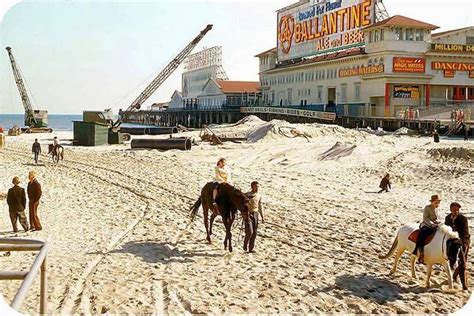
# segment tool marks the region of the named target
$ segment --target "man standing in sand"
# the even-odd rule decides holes
[[[37,180],[35,171],[30,171],[28,176],[29,182],[27,187],[27,191],[29,200],[29,212],[30,224],[32,228],[32,231],[39,231],[43,229],[41,225],[37,214],[39,203],[42,193],[41,186]]]
[[[257,181],[251,182],[251,191],[245,194],[249,199],[249,221],[245,223],[245,235],[243,249],[252,253],[255,245],[255,240],[257,235],[258,221],[258,212],[262,219],[262,224],[264,221],[261,197],[259,193],[259,185]]]
[[[423,216],[423,220],[420,225],[420,229],[417,240],[415,249],[412,254],[416,256],[419,249],[419,255],[418,260],[419,264],[424,262],[424,244],[427,237],[434,233],[441,222],[437,210],[439,206],[441,201],[438,195],[433,195],[430,200],[430,204],[424,208]]]
[[[460,239],[462,243],[462,255],[465,257],[461,261],[459,265],[454,272],[454,278],[455,280],[459,274],[461,276],[461,280],[465,280],[466,274],[466,269],[467,257],[471,241],[470,240],[469,227],[467,219],[464,215],[460,213],[461,204],[454,202],[450,206],[450,214],[447,215],[445,219],[445,225],[452,227],[454,231],[458,232]],[[463,281],[463,286],[465,283]],[[467,288],[462,288],[465,290]]]
[[[41,146],[37,139],[35,139],[35,141],[32,146],[32,151],[34,155],[34,158],[35,164],[38,164],[38,159],[39,155],[41,152]]]
[[[27,220],[25,213],[26,203],[26,196],[24,188],[19,186],[20,180],[17,176],[12,179],[13,187],[9,189],[7,196],[7,203],[9,207],[9,213],[13,229],[14,232],[18,232],[17,223],[18,219],[25,232],[29,230]]]

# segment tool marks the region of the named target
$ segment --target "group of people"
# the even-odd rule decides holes
[[[34,143],[32,145],[32,151],[35,164],[38,164],[39,157],[42,151],[41,149],[41,145],[38,140],[39,139],[35,139]],[[53,150],[56,150],[57,147],[61,146],[60,143],[59,139],[55,136],[53,140]]]
[[[25,193],[25,189],[20,186],[21,181],[19,177],[15,176],[12,180],[13,187],[8,190],[7,197],[7,202],[9,209],[9,213],[12,225],[13,231],[18,232],[17,222],[19,221],[25,232],[30,231],[40,231],[42,228],[38,215],[38,209],[40,200],[42,193],[41,186],[36,177],[36,171],[29,171],[28,177],[27,194]],[[25,213],[26,205],[26,196],[28,196],[29,220],[30,226]]]
[[[244,194],[249,198],[249,218],[247,222],[245,222],[245,235],[243,247],[244,251],[254,252],[255,244],[259,222],[259,213],[263,224],[264,220],[261,196],[259,192],[259,183],[256,181],[252,181],[250,191]],[[214,169],[215,174],[214,179],[213,202],[212,210],[215,214],[219,214],[218,205],[217,207],[216,199],[218,195],[218,188],[219,184],[224,183],[232,184],[231,175],[231,169],[227,166],[225,158],[220,158]]]

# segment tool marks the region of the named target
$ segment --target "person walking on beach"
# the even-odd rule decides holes
[[[36,180],[36,171],[30,171],[28,175],[29,182],[27,188],[27,192],[29,200],[29,212],[30,224],[33,231],[38,231],[42,230],[42,228],[38,215],[37,215],[39,203],[42,193],[41,187],[40,183]]]
[[[12,225],[13,231],[18,233],[17,222],[18,220],[26,233],[29,229],[27,219],[25,214],[26,202],[26,196],[24,188],[19,186],[20,182],[19,178],[15,176],[12,181],[13,187],[8,190],[7,197],[7,203],[9,207],[9,213]]]
[[[260,214],[263,224],[264,220],[262,206],[261,196],[258,191],[259,191],[259,185],[257,181],[253,181],[251,184],[251,191],[247,192],[246,195],[249,199],[249,218],[248,222],[245,222],[245,235],[243,248],[245,252],[246,251],[253,252],[254,247],[257,234],[258,222],[258,214]]]
[[[430,204],[424,208],[423,216],[423,220],[420,225],[420,229],[417,240],[415,249],[412,254],[416,256],[419,249],[419,255],[418,260],[419,264],[424,262],[424,244],[427,237],[434,233],[441,222],[437,210],[439,206],[441,201],[438,195],[431,196]]]
[[[35,141],[32,146],[32,151],[34,155],[34,158],[35,164],[38,164],[38,158],[41,152],[41,146],[37,139],[35,139]]]
[[[389,192],[389,188],[391,190],[390,174],[389,176],[388,172],[383,178],[381,181],[379,187],[382,189],[377,193],[388,192]]]
[[[463,286],[463,290],[468,290],[464,286],[466,283],[466,265],[468,261],[467,257],[469,250],[471,241],[470,240],[469,227],[467,219],[464,215],[460,213],[461,204],[454,202],[450,206],[450,214],[447,215],[445,219],[445,225],[452,227],[454,231],[458,232],[460,239],[462,243],[462,250],[461,255],[463,256],[461,261],[459,265],[454,272],[453,278],[457,279],[458,274],[460,276]]]
[[[433,138],[435,143],[439,143],[440,141],[440,137],[436,129],[435,129],[432,134]]]
[[[231,172],[230,168],[226,166],[226,159],[224,158],[220,158],[217,163],[217,164],[214,169],[215,173],[214,185],[213,194],[213,211],[216,215],[219,214],[218,205],[217,207],[216,199],[218,192],[218,187],[220,183],[227,183],[231,184]]]

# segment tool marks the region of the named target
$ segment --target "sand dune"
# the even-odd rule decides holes
[[[216,127],[219,133],[254,136],[249,143],[226,143],[219,147],[203,143],[188,152],[143,150],[132,151],[127,144],[96,148],[66,148],[66,161],[56,166],[43,156],[44,165],[36,167],[45,191],[39,213],[45,229],[37,233],[11,233],[6,205],[2,203],[1,236],[52,237],[54,244],[49,260],[49,310],[54,313],[225,313],[341,312],[348,313],[405,313],[409,312],[446,313],[455,311],[466,303],[471,293],[459,292],[455,295],[444,293],[445,272],[440,268],[434,270],[432,290],[422,289],[423,280],[409,280],[407,254],[402,258],[399,275],[388,277],[392,261],[380,261],[377,257],[379,253],[388,251],[396,230],[402,224],[419,220],[430,194],[441,194],[443,201],[441,207],[446,214],[450,202],[455,200],[463,205],[462,210],[473,223],[474,177],[472,161],[457,154],[462,147],[466,153],[474,150],[473,142],[449,141],[434,145],[429,138],[386,135],[381,137],[358,131],[318,124],[291,124],[281,121],[264,122],[253,117],[237,125]],[[212,244],[207,244],[201,216],[191,223],[187,215],[202,186],[212,178],[212,168],[219,157],[226,157],[232,169],[235,184],[246,191],[253,180],[260,181],[265,204],[266,222],[261,224],[255,254],[245,254],[241,248],[242,232],[238,225],[234,230],[234,253],[223,251],[223,226],[217,222]],[[21,175],[24,182],[32,160],[29,150],[32,134],[7,139],[7,146],[0,154],[1,181],[0,192],[7,191],[11,177]],[[0,259],[0,269],[5,270],[27,269],[33,259],[32,255],[14,253]],[[384,172],[391,173],[394,180],[392,193],[373,195]],[[23,308],[24,313],[38,311],[37,280]],[[302,137],[288,138],[278,132],[279,126],[291,126],[310,136],[308,140]],[[0,290],[10,301],[20,282],[1,282]],[[48,142],[52,135],[41,135],[43,144]],[[418,266],[418,275],[424,278],[423,267]],[[472,281],[472,258],[468,272]],[[186,134],[198,138],[198,131]],[[61,134],[61,138],[71,138],[71,134]]]

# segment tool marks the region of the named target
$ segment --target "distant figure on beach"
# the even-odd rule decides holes
[[[254,252],[253,251],[255,244],[255,240],[257,235],[258,221],[258,215],[260,214],[263,224],[264,220],[262,206],[261,196],[259,192],[259,184],[256,180],[251,183],[251,191],[247,192],[246,195],[249,199],[249,220],[245,224],[245,235],[243,247],[244,251]]]
[[[453,278],[456,282],[457,277],[460,276],[462,285],[463,285],[463,290],[467,290],[466,281],[466,265],[468,261],[467,257],[469,250],[471,241],[470,240],[469,227],[467,219],[464,215],[460,213],[461,204],[454,202],[450,206],[450,214],[447,215],[445,219],[445,225],[452,227],[454,232],[458,232],[462,244],[461,259],[459,265],[454,272]]]
[[[32,153],[34,154],[34,158],[35,164],[38,164],[38,158],[41,152],[41,146],[37,139],[36,138],[32,146]]]
[[[55,136],[53,140],[53,144],[54,148],[58,148],[56,147],[60,146],[60,142],[58,138]]]
[[[377,193],[388,192],[389,192],[389,188],[391,190],[390,174],[389,176],[388,172],[382,179],[379,186],[382,189]]]
[[[7,203],[9,207],[9,213],[12,225],[13,231],[18,233],[17,222],[18,220],[26,233],[29,229],[27,219],[25,214],[26,202],[26,196],[24,188],[19,186],[20,182],[20,178],[15,176],[12,181],[13,187],[9,189],[7,196]]]
[[[36,171],[30,171],[28,175],[29,182],[27,187],[27,191],[29,200],[29,214],[31,229],[33,231],[38,231],[42,230],[42,225],[41,227],[40,221],[37,214],[38,210],[39,203],[42,193],[41,187],[40,183],[36,180]]]
[[[437,143],[441,142],[440,141],[440,137],[436,129],[435,129],[432,134],[434,142]]]
[[[218,187],[220,183],[227,183],[231,184],[231,172],[230,168],[226,166],[226,159],[224,158],[220,158],[217,163],[217,164],[214,169],[215,173],[214,185],[213,194],[213,211],[215,214],[219,214],[218,205],[217,207],[216,199],[218,192]]]
[[[420,228],[416,243],[416,245],[412,254],[416,256],[419,250],[418,262],[423,264],[424,260],[424,245],[425,241],[430,235],[435,233],[438,227],[441,222],[438,213],[437,209],[439,206],[441,201],[438,195],[431,196],[430,204],[424,208],[423,216],[423,220],[421,224],[420,223]]]

